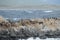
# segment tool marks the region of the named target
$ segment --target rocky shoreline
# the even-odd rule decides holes
[[[38,37],[43,39],[46,38],[60,38],[60,18],[52,18],[54,17],[50,18],[46,18],[32,19],[22,19],[17,21],[13,21],[9,20],[6,19],[1,16],[0,17],[0,40],[7,39],[5,40],[12,39],[10,40],[14,39],[14,40],[19,38],[24,39],[26,39],[30,37]]]

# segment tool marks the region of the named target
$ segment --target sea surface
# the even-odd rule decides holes
[[[46,18],[53,17],[60,18],[60,10],[0,10],[0,15],[7,19],[19,20],[20,19],[26,19],[39,18]],[[60,38],[50,38],[42,39],[38,38],[38,37],[34,39],[33,37],[26,39],[27,40],[60,40]],[[25,39],[21,39],[24,40],[26,40]],[[20,38],[19,40],[21,40]]]
[[[55,17],[59,17],[60,19],[60,10],[0,10],[0,15],[6,18],[12,18],[16,19],[17,18],[24,19],[37,18],[42,18]]]

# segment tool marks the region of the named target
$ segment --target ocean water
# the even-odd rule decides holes
[[[20,19],[25,19],[38,18],[46,18],[53,17],[60,18],[60,10],[0,10],[0,15],[6,18],[7,19],[19,20]],[[31,38],[25,39],[18,39],[21,40],[60,40],[60,38],[50,38],[42,39],[38,38],[38,37],[34,39],[32,36]]]
[[[41,18],[54,17],[59,17],[60,19],[60,10],[0,10],[0,15],[2,15],[4,17],[8,19],[8,18],[12,19],[11,18],[15,20],[18,19],[24,19],[37,18]]]

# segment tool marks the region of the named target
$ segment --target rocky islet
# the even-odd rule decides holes
[[[52,18],[54,17],[50,18],[46,18],[32,19],[22,19],[14,22],[10,20],[8,20],[4,18],[1,16],[0,17],[0,39],[1,37],[4,38],[21,38],[25,39],[30,37],[34,37],[47,38],[60,38],[60,18]]]

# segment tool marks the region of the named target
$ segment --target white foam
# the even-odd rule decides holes
[[[26,39],[28,40],[34,40],[32,36],[31,38]]]
[[[33,13],[33,10],[23,10],[29,13]]]
[[[60,38],[51,38],[41,39],[37,37],[38,38],[34,39],[33,37],[31,37],[27,39],[21,39],[23,40],[60,40]],[[20,38],[19,40],[21,40]]]
[[[43,11],[48,13],[50,12],[54,12],[52,10],[48,11],[50,10],[46,11]]]
[[[17,20],[19,18],[13,18],[13,20]]]
[[[16,21],[22,18],[5,18],[8,19]]]

